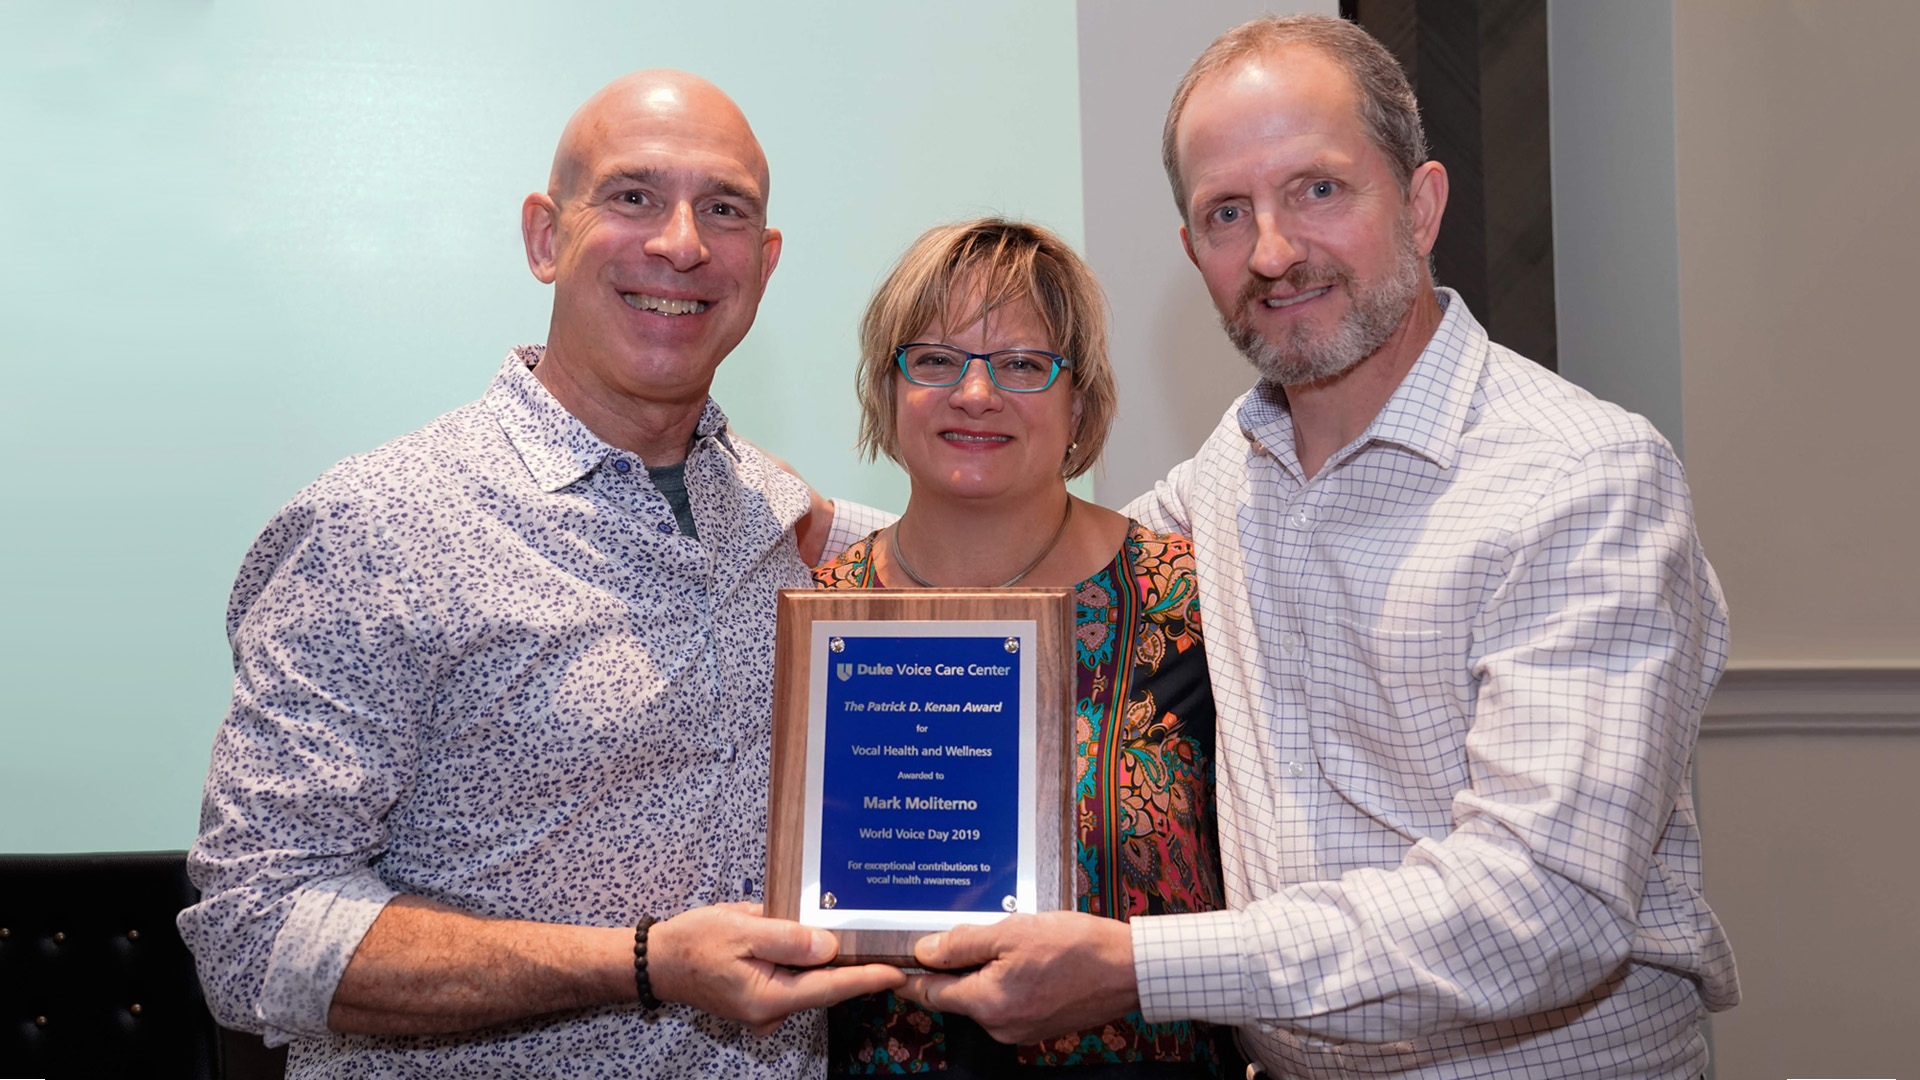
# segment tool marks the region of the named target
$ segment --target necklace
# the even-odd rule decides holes
[[[1024,568],[997,588],[1010,587],[1023,579],[1045,559],[1057,545],[1064,533],[1071,517],[1073,498],[1069,492],[1062,519],[1054,534],[1037,556]],[[894,561],[909,578],[921,587],[931,588],[936,587],[917,573],[907,561],[898,540],[898,522],[888,530],[889,548]]]

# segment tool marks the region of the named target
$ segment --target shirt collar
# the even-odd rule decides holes
[[[1444,315],[1427,345],[1387,402],[1359,438],[1335,459],[1345,459],[1371,443],[1390,443],[1427,458],[1443,469],[1453,468],[1471,413],[1472,400],[1485,366],[1489,337],[1454,291],[1440,286],[1436,291]],[[1244,433],[1297,471],[1291,418],[1282,389],[1264,381],[1243,398],[1238,417]]]
[[[536,485],[546,492],[559,491],[593,472],[612,455],[624,455],[642,464],[637,457],[604,442],[561,405],[533,373],[532,368],[544,354],[545,345],[533,344],[511,348],[483,400],[520,456]],[[728,437],[727,419],[713,399],[707,398],[696,426],[696,442],[711,439],[731,456],[739,457]]]

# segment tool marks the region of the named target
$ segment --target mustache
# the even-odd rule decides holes
[[[1244,311],[1261,300],[1277,286],[1283,285],[1297,293],[1328,286],[1347,286],[1353,281],[1352,269],[1342,264],[1329,262],[1317,264],[1299,263],[1275,279],[1254,273],[1243,285],[1237,298],[1237,310]]]

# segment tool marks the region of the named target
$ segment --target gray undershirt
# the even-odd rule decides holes
[[[652,483],[668,502],[672,510],[681,533],[692,539],[698,536],[685,483],[685,463],[676,464],[658,467],[647,466],[646,470]]]

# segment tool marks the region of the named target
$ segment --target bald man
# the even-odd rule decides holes
[[[327,472],[271,520],[244,560],[228,609],[236,676],[232,704],[217,737],[190,871],[204,898],[178,919],[218,1019],[291,1046],[291,1075],[708,1075],[782,1077],[820,1074],[825,1052],[818,1006],[900,983],[892,967],[790,971],[832,958],[833,935],[761,917],[775,591],[810,583],[792,528],[809,508],[809,491],[729,429],[708,393],[716,368],[748,331],[782,246],[766,215],[769,169],[743,114],[718,88],[682,72],[638,72],[601,89],[566,125],[546,192],[526,197],[521,218],[529,268],[554,291],[547,344],[513,348],[481,400]],[[865,523],[842,521],[838,551]]]

